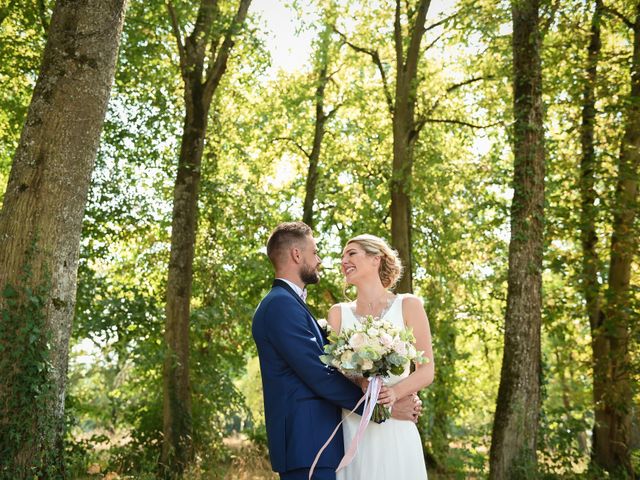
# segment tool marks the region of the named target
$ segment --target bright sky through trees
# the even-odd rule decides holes
[[[291,0],[261,0],[252,4],[250,11],[255,15],[261,16],[264,20],[268,33],[263,38],[267,48],[271,52],[272,60],[272,67],[269,74],[273,75],[279,68],[291,72],[304,67],[308,63],[310,56],[310,46],[315,33],[304,26],[302,22],[310,22],[317,16],[315,11],[311,8],[306,12],[305,18],[299,18],[290,6]],[[433,0],[429,10],[429,18],[435,18],[444,12],[449,11],[454,7],[454,0]]]

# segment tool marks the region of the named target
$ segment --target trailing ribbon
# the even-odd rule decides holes
[[[342,420],[336,427],[329,438],[318,452],[310,469],[309,474],[309,480],[311,480],[316,465],[322,453],[333,439],[343,422],[354,413],[357,408],[364,402],[363,412],[358,429],[350,445],[348,450],[343,457],[335,472],[337,472],[351,463],[357,452],[358,444],[370,420],[382,386],[382,379],[376,376],[371,379],[364,395],[355,406]]]

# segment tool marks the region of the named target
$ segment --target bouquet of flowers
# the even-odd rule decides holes
[[[362,376],[366,378],[379,377],[388,377],[392,375],[399,375],[403,373],[410,361],[421,362],[429,361],[414,346],[415,339],[411,330],[406,328],[399,328],[383,320],[367,315],[352,328],[345,328],[339,334],[329,329],[329,342],[324,348],[325,354],[320,357],[321,361],[327,365],[337,368],[347,376]],[[373,411],[372,419],[377,422],[390,418],[390,410],[380,405],[376,404]]]

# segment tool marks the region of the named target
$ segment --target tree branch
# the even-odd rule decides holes
[[[334,26],[334,31],[342,38],[345,43],[355,51],[369,55],[372,59],[375,65],[377,66],[382,78],[384,92],[390,113],[393,114],[394,108],[394,103],[388,87],[387,78],[379,55],[377,51],[360,47],[348,41],[345,35]]]
[[[429,26],[424,29],[425,33],[443,24],[456,17],[456,16],[461,12],[457,11],[451,15],[442,19],[439,21]]]
[[[195,49],[197,53],[197,58],[204,58],[204,50],[208,41],[209,33],[212,27],[214,17],[215,17],[219,10],[217,0],[201,0],[193,30],[186,40],[187,43]]]
[[[179,56],[180,68],[183,79],[186,79],[186,54],[178,19],[175,10],[171,1],[169,0],[166,4],[170,16],[173,33],[176,39],[178,50]]]
[[[210,67],[207,69],[204,90],[206,98],[211,98],[226,68],[229,55],[234,43],[234,37],[245,21],[251,0],[240,0],[238,9],[222,43],[214,62],[210,62]]]
[[[292,138],[290,137],[276,137],[275,140],[289,141],[290,142],[294,144],[307,158],[308,159],[310,159],[311,155],[311,154],[306,151],[299,143]]]
[[[623,14],[613,7],[609,6],[603,4],[603,10],[604,12],[612,14],[614,16],[619,18],[625,25],[631,29],[635,28],[634,27],[634,23]]]
[[[38,0],[38,9],[40,22],[42,27],[45,34],[48,32],[49,23],[47,19],[47,15],[46,8],[44,1],[45,0]]]
[[[555,2],[551,2],[551,5],[549,9],[549,15],[545,22],[543,22],[540,29],[542,38],[546,37],[546,34],[550,28],[555,18],[555,16],[559,8],[560,2],[562,0],[556,0]]]
[[[411,35],[406,58],[406,71],[409,79],[414,79],[416,76],[421,41],[425,31],[425,25],[427,12],[430,4],[430,0],[420,0],[416,17],[415,22],[411,31]]]
[[[343,106],[343,103],[340,103],[334,107],[329,113],[325,115],[325,119],[328,120],[337,113],[338,109]]]
[[[492,76],[482,77],[474,77],[452,85],[448,87],[445,94],[440,96],[427,111],[429,114],[434,112],[439,106],[441,101],[448,96],[448,94],[462,87],[478,81],[491,79],[496,78]]]
[[[481,76],[479,77],[472,77],[468,79],[458,83],[452,85],[447,88],[447,93],[449,93],[463,86],[483,80],[490,80],[496,78],[493,76]]]
[[[0,24],[8,17],[16,1],[17,0],[10,0],[9,4],[2,8],[0,8]]]
[[[221,38],[219,35],[214,35],[211,40],[210,45],[210,55],[207,67],[207,72],[211,72],[215,67],[215,63],[218,56],[218,52],[221,46]],[[222,44],[225,44],[223,39]]]
[[[443,37],[445,33],[443,32],[437,37],[429,44],[425,47],[424,51],[426,51],[430,49]]]
[[[416,127],[415,129],[416,133],[419,133],[426,123],[441,123],[454,124],[458,125],[465,126],[476,129],[481,129],[490,128],[503,123],[501,122],[497,122],[487,125],[481,125],[475,124],[461,120],[451,119],[442,119],[428,118],[424,118],[416,122]]]
[[[401,73],[404,69],[404,55],[402,37],[402,31],[400,18],[401,14],[400,0],[396,0],[395,14],[394,19],[394,46],[396,57],[396,66],[398,78],[400,78]],[[407,3],[407,9],[410,7]]]

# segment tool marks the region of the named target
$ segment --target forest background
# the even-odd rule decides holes
[[[273,478],[268,465],[259,369],[251,333],[251,315],[273,280],[264,245],[271,229],[281,221],[305,219],[315,230],[324,264],[320,284],[309,289],[309,305],[322,318],[332,304],[346,298],[338,262],[344,241],[365,231],[388,239],[399,251],[410,273],[398,291],[412,291],[423,299],[433,332],[436,380],[426,391],[419,425],[429,470],[437,478],[500,478],[492,461],[500,455],[495,410],[517,410],[517,398],[497,408],[500,384],[532,382],[532,375],[501,368],[503,356],[520,365],[534,365],[534,449],[518,466],[520,478],[630,478],[640,470],[640,394],[638,389],[640,285],[637,192],[640,127],[640,4],[621,0],[505,1],[479,0],[394,2],[379,0],[168,2],[130,0],[126,9],[112,87],[83,216],[69,342],[54,345],[65,358],[38,356],[33,378],[21,367],[3,370],[4,395],[27,377],[32,398],[38,400],[56,368],[63,373],[64,415],[64,445],[36,458],[27,470],[70,478],[101,477],[155,478],[160,464],[178,464],[162,474],[199,478]],[[544,179],[544,197],[534,222],[541,223],[539,267],[533,252],[524,265],[540,277],[542,292],[524,287],[519,295],[537,319],[511,324],[510,245],[537,235],[526,228],[514,232],[514,192],[523,182],[513,150],[519,141],[513,89],[516,47],[512,14],[535,7],[536,21],[519,58],[540,63],[542,127],[537,144],[544,173],[532,166],[523,175]],[[20,144],[47,43],[58,39],[49,29],[55,1],[3,0],[0,4],[0,192],[5,192]],[[3,368],[21,357],[19,327],[36,352],[62,327],[11,314],[17,294],[1,275],[3,321],[0,342]],[[595,453],[594,431],[601,424],[623,436],[623,449]],[[1,454],[18,458],[10,443],[48,444],[28,433],[35,420],[10,438],[4,421]],[[175,412],[169,391],[189,405],[182,424],[166,422]],[[189,432],[185,457],[167,432]],[[46,290],[27,292],[37,309],[51,301]],[[189,369],[181,372],[166,361],[172,348]],[[57,415],[44,399],[40,418]],[[14,407],[4,396],[2,407],[5,420]],[[505,340],[521,340],[514,357]],[[180,240],[176,225],[193,237]],[[612,282],[622,264],[621,283]]]

